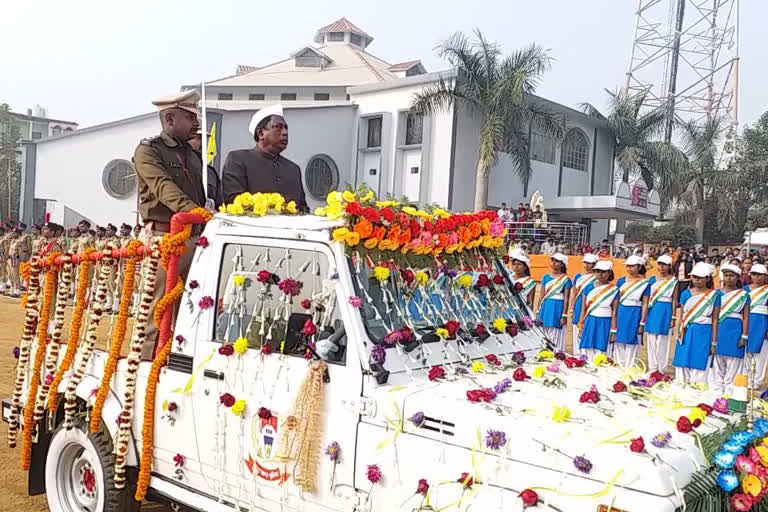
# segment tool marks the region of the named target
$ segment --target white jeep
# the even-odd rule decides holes
[[[570,368],[557,359],[536,361],[546,342],[523,302],[516,296],[501,261],[487,262],[488,268],[432,269],[429,285],[401,286],[414,276],[378,280],[363,253],[355,259],[330,233],[341,224],[316,216],[255,218],[216,215],[203,232],[209,245],[196,248],[172,335],[173,348],[157,383],[148,499],[166,502],[178,509],[206,511],[328,511],[465,510],[474,512],[523,510],[523,491],[530,488],[539,496],[531,510],[584,511],[672,512],[682,505],[683,490],[694,472],[708,464],[692,435],[677,433],[674,421],[688,410],[673,407],[712,403],[713,395],[668,383],[636,393],[611,391],[614,384],[640,375],[608,365]],[[139,364],[126,461],[128,486],[115,486],[115,445],[126,395],[128,359],[120,360],[103,409],[100,433],[89,433],[88,424],[95,391],[100,386],[108,354],[97,349],[76,389],[77,407],[69,429],[62,406],[38,424],[31,457],[30,494],[46,493],[52,512],[139,510],[133,498],[141,452],[149,361]],[[503,276],[493,298],[477,287],[459,288],[452,282],[455,272]],[[516,336],[491,327],[497,317],[521,326]],[[698,430],[711,433],[729,423],[725,418],[706,421]],[[434,332],[451,319],[462,324],[455,336]],[[663,449],[651,445],[652,438],[670,431],[671,439]],[[581,404],[580,396],[594,385],[600,400]],[[310,390],[311,369],[323,371],[322,384]],[[644,438],[645,453],[630,451],[631,439]],[[23,407],[31,375],[31,361],[24,369]],[[305,390],[314,401],[298,404],[295,397]],[[11,417],[12,403],[3,402],[3,419]],[[487,334],[469,327],[484,323]],[[65,393],[68,375],[58,389]]]

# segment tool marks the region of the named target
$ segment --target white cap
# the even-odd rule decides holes
[[[567,265],[568,261],[568,257],[565,255],[561,253],[557,252],[558,253],[553,254],[551,258],[561,262],[566,265]]]
[[[657,258],[657,263],[669,265],[672,265],[673,262],[672,259],[669,255],[665,254]]]
[[[252,137],[255,134],[256,128],[259,123],[264,119],[271,116],[276,115],[282,117],[284,117],[282,105],[280,104],[275,104],[261,109],[256,112],[253,116],[249,124],[249,131]]]
[[[730,271],[735,273],[740,276],[742,272],[740,267],[737,266],[732,264],[725,264],[721,266],[721,272]]]
[[[598,256],[592,253],[585,253],[583,257],[582,261],[586,263],[597,263],[599,259]]]
[[[753,264],[750,269],[750,273],[767,274],[768,274],[768,270],[765,265],[761,264]]]
[[[712,266],[703,262],[697,262],[694,266],[690,273],[691,276],[702,277],[711,277],[713,270]]]
[[[595,265],[594,269],[598,271],[609,271],[613,269],[613,262],[609,260],[599,260]]]
[[[528,265],[530,264],[530,260],[523,250],[519,248],[514,248],[509,251],[509,255],[510,259],[520,261]]]
[[[639,256],[633,254],[627,258],[625,262],[625,266],[641,265],[645,262],[642,260],[644,259]]]

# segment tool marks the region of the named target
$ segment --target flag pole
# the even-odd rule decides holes
[[[212,201],[207,197],[208,189],[207,152],[207,129],[208,131],[206,108],[206,95],[205,82],[201,81],[202,109],[201,143],[200,151],[202,160],[202,180],[205,199],[205,208],[213,209]]]

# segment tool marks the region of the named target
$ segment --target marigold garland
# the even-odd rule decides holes
[[[86,299],[89,286],[87,277],[93,263],[88,256],[96,250],[88,248],[81,255],[81,259],[78,272],[80,276],[87,276],[78,280],[78,285],[75,296],[74,303],[74,309],[70,325],[69,336],[64,357],[61,364],[57,370],[50,387],[48,399],[48,408],[51,413],[55,413],[58,407],[59,399],[58,389],[60,385],[64,375],[71,367],[78,348],[84,313],[87,307]]]
[[[77,406],[77,400],[76,390],[87,370],[98,336],[97,330],[102,317],[108,290],[108,282],[116,261],[111,255],[112,247],[110,243],[103,252],[103,257],[100,262],[95,294],[89,308],[89,318],[84,341],[78,349],[79,356],[78,365],[73,374],[70,378],[65,391],[64,419],[63,423],[66,429],[72,429]]]
[[[28,392],[24,412],[24,428],[22,434],[22,443],[20,459],[20,468],[27,471],[30,467],[32,443],[32,439],[34,432],[34,406],[40,382],[40,373],[44,360],[49,339],[48,335],[51,307],[57,282],[58,271],[52,264],[52,258],[60,255],[60,252],[49,255],[49,266],[45,276],[43,301],[37,327],[37,344],[34,362],[30,378]]]
[[[69,252],[62,259],[54,313],[54,325],[51,340],[48,344],[48,350],[45,362],[45,370],[43,383],[39,388],[35,405],[34,418],[35,424],[39,424],[43,419],[45,411],[45,401],[48,397],[53,377],[58,363],[61,335],[63,330],[65,313],[67,305],[67,301],[73,274],[73,265],[71,259],[73,253]]]
[[[118,360],[120,356],[126,333],[128,320],[130,313],[131,300],[133,292],[137,260],[136,249],[142,244],[137,240],[132,240],[127,247],[128,256],[123,277],[122,291],[117,322],[113,334],[111,348],[102,379],[91,414],[90,429],[92,433],[99,433],[103,406],[109,392],[111,380],[115,373]]]
[[[157,272],[160,256],[158,243],[154,243],[151,248],[149,257],[145,258],[142,268],[144,276],[142,280],[136,319],[133,328],[126,369],[126,378],[123,405],[122,410],[118,418],[118,431],[115,442],[115,471],[114,482],[117,489],[123,489],[126,483],[125,468],[132,422],[135,398],[135,390],[139,366],[141,361],[142,349],[146,339],[145,331],[150,319],[151,308],[157,277]]]
[[[12,399],[12,405],[9,418],[8,437],[9,447],[14,448],[16,444],[16,438],[19,426],[19,413],[21,409],[21,401],[22,389],[28,367],[30,346],[35,333],[35,328],[38,316],[39,301],[38,297],[40,285],[40,276],[41,268],[36,257],[30,267],[28,293],[25,308],[25,318],[22,336],[19,347],[19,357],[16,368],[16,375]]]
[[[142,431],[142,452],[135,496],[136,501],[144,501],[149,484],[152,465],[154,422],[154,413],[157,383],[159,372],[166,363],[172,347],[170,336],[168,340],[159,340],[160,343],[164,343],[162,350],[154,358],[148,379],[145,399],[144,416]],[[161,241],[161,260],[163,268],[167,271],[171,255],[181,255],[187,250],[186,243],[191,235],[192,229],[191,224],[187,224],[180,232],[175,235],[166,234]],[[155,325],[159,330],[163,313],[183,296],[184,284],[179,276],[173,289],[162,298],[155,307],[154,318]],[[212,217],[211,213],[203,208],[197,208],[189,212],[200,216],[206,224]]]

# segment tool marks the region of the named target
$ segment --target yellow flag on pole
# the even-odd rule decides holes
[[[215,121],[212,125],[210,133],[208,136],[207,161],[208,164],[211,164],[215,157],[217,153],[216,138],[216,126]]]

